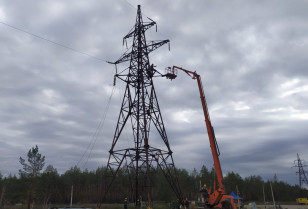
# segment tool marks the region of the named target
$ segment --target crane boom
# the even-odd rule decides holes
[[[211,122],[209,113],[206,100],[200,75],[195,72],[187,70],[177,66],[173,66],[166,69],[167,70],[166,77],[172,79],[176,78],[176,70],[180,70],[185,72],[187,74],[193,79],[196,79],[197,81],[200,97],[204,115],[207,131],[211,149],[217,179],[218,183],[217,191],[214,186],[214,191],[210,192],[207,204],[208,206],[216,208],[227,208],[227,204],[234,209],[236,209],[233,199],[230,195],[226,195],[225,190],[223,183],[223,177],[219,157],[220,154],[218,145],[216,139],[214,129]]]
[[[173,70],[176,69],[184,71],[186,73],[192,77],[192,79],[196,79],[197,82],[200,95],[200,98],[203,110],[205,121],[209,139],[215,169],[218,182],[218,187],[223,193],[224,191],[224,187],[222,182],[223,178],[222,171],[219,158],[219,150],[216,139],[213,126],[212,126],[205,96],[201,79],[201,76],[195,72],[190,71],[177,66],[172,66]]]

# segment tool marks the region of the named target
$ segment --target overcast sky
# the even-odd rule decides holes
[[[91,0],[87,1],[75,0],[18,1],[2,0],[0,4],[0,97],[0,171],[2,175],[17,174],[20,168],[19,157],[25,158],[29,149],[37,144],[41,153],[46,156],[46,165],[51,164],[61,173],[76,165],[91,170],[106,165],[124,91],[123,81],[117,80],[113,95],[113,78],[116,68],[103,60],[116,61],[127,49],[122,44],[122,39],[135,24],[137,4],[141,4],[144,21],[149,17],[157,22],[158,32],[153,27],[146,32],[147,40],[160,40],[169,39],[171,43],[171,51],[166,44],[150,54],[150,62],[155,64],[157,70],[163,73],[166,66],[176,65],[201,74],[212,122],[221,153],[220,158],[224,174],[233,171],[244,177],[252,175],[261,175],[265,181],[277,174],[278,179],[293,184],[298,183],[294,161],[298,152],[302,159],[308,160],[308,93],[308,23],[308,1],[213,1],[203,0],[153,1],[121,0],[107,1]],[[179,72],[177,78],[172,81],[162,78],[155,78],[154,83],[176,166],[190,171],[195,167],[198,171],[204,163],[210,169],[213,164],[196,81],[192,79],[183,72]],[[129,146],[133,143],[130,135],[120,140]],[[102,123],[98,137],[94,135],[101,120]],[[161,140],[154,135],[152,139],[154,144]],[[124,70],[128,63],[118,66]]]

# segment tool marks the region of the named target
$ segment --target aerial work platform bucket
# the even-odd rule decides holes
[[[172,80],[176,78],[177,76],[177,69],[171,68],[172,67],[169,67],[165,68],[165,75],[164,75],[167,79],[171,79]]]

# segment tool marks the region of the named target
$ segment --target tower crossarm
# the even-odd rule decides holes
[[[146,49],[145,52],[146,53],[148,54],[155,50],[161,46],[165,44],[170,42],[170,40],[166,39],[168,40],[158,41],[152,41],[145,47],[143,47],[143,50]],[[117,64],[132,60],[137,58],[138,54],[136,51],[132,51],[128,53],[124,53],[114,64]]]
[[[133,52],[125,53],[115,62],[114,63],[114,64],[118,64],[124,62],[129,61],[134,58],[137,57],[137,53],[135,51],[131,51]]]
[[[153,21],[152,22],[145,24],[141,26],[141,30],[144,32],[150,28],[151,27],[155,25],[157,23]],[[137,25],[133,28],[135,29],[130,32],[125,36],[124,36],[123,40],[127,39],[134,36],[135,32],[136,32],[136,28],[139,26]]]
[[[170,40],[166,39],[168,40],[158,41],[151,41],[151,44],[148,44],[147,47],[147,53],[149,53],[153,51],[163,45],[170,42]]]

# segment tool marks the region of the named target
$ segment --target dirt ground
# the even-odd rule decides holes
[[[308,209],[308,205],[280,205],[281,207],[281,209]],[[257,209],[274,209],[273,205],[266,205],[266,207],[263,205],[257,205]],[[252,209],[252,207],[248,205],[245,205],[244,208],[248,209]]]

